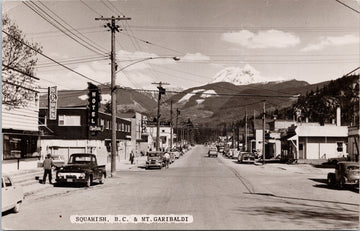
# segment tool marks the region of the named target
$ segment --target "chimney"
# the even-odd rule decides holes
[[[341,110],[339,106],[336,111],[336,126],[341,126]]]

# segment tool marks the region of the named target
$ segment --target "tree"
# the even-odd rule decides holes
[[[37,83],[37,78],[33,77],[34,73],[34,69],[38,59],[36,58],[37,52],[41,52],[42,48],[38,43],[30,43],[26,42],[25,36],[15,23],[11,21],[7,15],[3,15],[2,19],[3,29],[6,33],[3,33],[2,48],[2,103],[10,108],[17,108],[24,107],[37,96],[37,90],[39,87]],[[25,43],[31,47],[29,47],[23,44]]]

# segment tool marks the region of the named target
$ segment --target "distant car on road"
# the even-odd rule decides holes
[[[347,161],[341,161],[340,163],[339,161],[335,167],[335,173],[328,173],[327,180],[328,185],[331,186],[336,186],[340,189],[346,188],[344,187],[347,185],[359,186],[359,174],[360,172],[359,167],[359,163],[355,162]]]
[[[154,167],[161,169],[164,165],[164,153],[161,151],[149,151],[147,155],[147,159],[145,167],[147,169]]]
[[[10,210],[12,210],[12,212],[18,213],[20,210],[21,205],[24,199],[24,195],[23,190],[21,186],[15,186],[9,176],[3,175],[1,178],[2,187],[1,194],[1,210],[2,212]]]
[[[217,157],[218,156],[218,152],[216,147],[210,147],[209,151],[208,152],[208,157],[212,157],[213,156]]]

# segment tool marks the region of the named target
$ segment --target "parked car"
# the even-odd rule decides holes
[[[218,148],[218,152],[222,154],[226,154],[224,152],[224,146],[219,146]]]
[[[216,147],[210,147],[209,151],[208,152],[208,157],[212,157],[213,156],[217,157],[218,156],[218,152]]]
[[[175,150],[172,150],[173,155],[174,153],[175,159],[179,159],[181,155],[181,152],[179,150],[173,149]]]
[[[241,152],[238,156],[238,162],[241,163],[254,163],[256,158],[255,154],[254,153],[246,152]]]
[[[145,167],[147,169],[154,167],[161,169],[164,165],[164,153],[161,151],[150,151],[149,153],[148,151],[147,159]]]
[[[175,156],[174,152],[169,152],[170,156],[170,162],[169,163],[171,164],[175,162]]]
[[[1,178],[2,187],[1,194],[1,210],[2,212],[10,210],[12,210],[12,212],[18,213],[20,210],[21,205],[24,199],[24,195],[22,187],[14,185],[13,182],[9,176],[3,175]]]
[[[67,183],[81,183],[88,187],[92,185],[94,180],[98,180],[100,184],[104,183],[106,176],[106,170],[105,165],[98,165],[97,162],[96,155],[87,153],[74,153],[76,154],[71,154],[69,160],[68,164],[64,166],[59,168],[56,173],[56,184]]]
[[[335,173],[328,173],[327,180],[328,185],[331,186],[336,186],[340,189],[342,189],[347,185],[359,186],[359,174],[360,172],[359,167],[359,163],[355,162],[347,161],[341,161],[340,163],[339,161],[335,167]]]

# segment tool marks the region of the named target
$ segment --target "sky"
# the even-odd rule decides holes
[[[157,89],[155,83],[159,81],[169,83],[166,88],[188,88],[207,84],[220,72],[226,68],[242,68],[251,66],[261,78],[270,81],[297,79],[311,84],[339,78],[359,66],[359,14],[335,0],[148,0],[115,0],[27,1],[2,1],[2,14],[6,13],[19,27],[24,33],[28,41],[41,43],[43,49],[43,53],[98,83],[107,83],[111,81],[110,66],[111,34],[105,26],[110,21],[94,19],[99,17],[126,16],[132,19],[116,21],[120,31],[116,33],[115,46],[118,69],[125,68],[116,74],[116,84],[132,88]],[[58,86],[59,89],[85,89],[89,80],[38,55],[39,59],[35,74],[39,78],[41,87]],[[340,0],[354,9],[359,9],[359,2],[352,0]],[[175,61],[170,57],[179,57],[181,61]],[[71,36],[64,35],[63,30]]]

